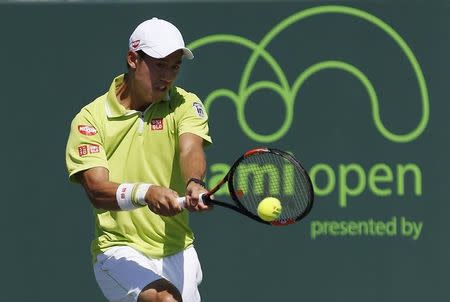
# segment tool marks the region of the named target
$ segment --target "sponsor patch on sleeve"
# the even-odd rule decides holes
[[[100,146],[96,144],[89,144],[85,145],[82,145],[78,146],[78,152],[80,157],[86,156],[86,155],[90,154],[99,153],[100,151]]]
[[[100,151],[100,146],[95,144],[89,144],[89,153],[93,154],[94,153],[99,153]]]
[[[90,125],[78,125],[78,131],[82,134],[89,136],[93,136],[93,135],[97,134],[97,132],[96,128]]]
[[[206,114],[205,115],[205,110],[202,104],[198,102],[194,102],[193,105],[193,107],[198,116],[202,118],[205,118]]]
[[[80,145],[82,146],[78,146],[78,152],[80,157],[82,157],[88,154],[88,146],[86,145]]]

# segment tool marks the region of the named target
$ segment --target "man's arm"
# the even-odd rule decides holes
[[[80,182],[83,186],[92,204],[95,208],[107,210],[120,210],[116,198],[116,192],[120,184],[114,183],[109,181],[109,172],[106,168],[102,167],[95,167],[82,172],[78,173],[77,178],[78,176]]]
[[[116,193],[120,184],[109,181],[109,171],[103,167],[96,167],[81,172],[77,174],[93,206],[99,209],[110,210],[121,210],[116,198]],[[178,194],[173,190],[155,185],[153,185],[146,191],[145,200],[151,210],[157,214],[165,216],[174,216],[182,211],[176,200]]]
[[[189,210],[200,211],[209,209],[209,207],[199,202],[198,198],[201,193],[207,192],[206,188],[197,183],[192,181],[187,184],[188,181],[192,178],[203,179],[206,169],[206,160],[203,145],[203,138],[191,133],[183,133],[180,137],[180,161],[181,169],[186,185],[187,183],[186,192],[186,205]]]

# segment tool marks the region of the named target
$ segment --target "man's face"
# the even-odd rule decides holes
[[[181,61],[183,54],[183,50],[178,50],[164,58],[159,59],[153,58],[141,52],[140,58],[137,61],[135,73],[136,87],[138,95],[147,103],[161,100],[165,96],[175,80],[178,74],[181,65]]]

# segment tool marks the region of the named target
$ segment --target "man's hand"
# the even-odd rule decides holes
[[[150,210],[155,213],[159,215],[166,216],[173,216],[178,214],[183,211],[177,201],[178,193],[168,188],[163,187],[155,185],[152,185],[148,190],[146,194],[145,199],[147,203]]]
[[[200,194],[205,193],[208,191],[202,186],[192,181],[188,184],[188,185],[186,189],[186,208],[190,211],[204,211],[212,209],[212,207],[210,204],[209,206],[205,204],[200,200],[199,199]]]

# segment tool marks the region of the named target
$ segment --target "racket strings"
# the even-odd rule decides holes
[[[274,197],[280,200],[282,208],[281,214],[277,220],[295,219],[304,213],[308,208],[312,200],[311,186],[308,177],[303,169],[294,161],[292,161],[279,154],[268,152],[264,152],[251,155],[243,159],[235,169],[233,177],[233,186],[240,203],[250,212],[257,215],[257,211],[260,201],[266,197]]]

